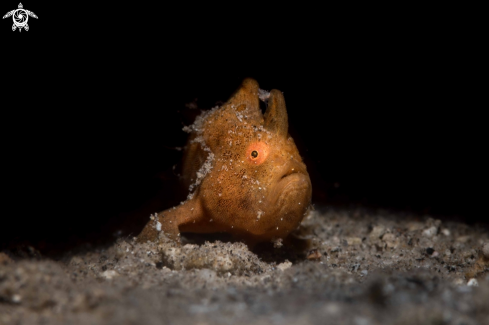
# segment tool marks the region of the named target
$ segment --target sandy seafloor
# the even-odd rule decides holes
[[[207,237],[186,238],[180,247],[168,242],[138,244],[131,238],[119,238],[110,246],[75,249],[56,259],[40,256],[34,251],[29,258],[7,250],[0,253],[0,324],[293,324],[489,324],[489,232],[487,227],[451,221],[442,221],[426,216],[380,210],[324,208],[316,207],[304,221],[295,235],[298,239],[281,247],[259,247],[252,253],[243,243],[222,241]]]

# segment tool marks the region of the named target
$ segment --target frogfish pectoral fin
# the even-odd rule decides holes
[[[161,232],[165,234],[169,238],[177,242],[180,242],[180,231],[179,226],[200,219],[202,215],[202,212],[200,208],[200,204],[197,198],[193,198],[178,206],[169,209],[159,213],[155,219],[147,223],[137,238],[138,242],[155,241],[158,239]]]

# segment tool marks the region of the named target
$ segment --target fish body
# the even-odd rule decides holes
[[[180,232],[208,233],[219,232],[228,233],[252,246],[259,242],[272,241],[286,237],[299,226],[310,205],[312,189],[309,176],[293,140],[288,133],[288,119],[283,94],[276,89],[268,93],[261,90],[254,79],[245,79],[241,86],[223,106],[202,113],[191,126],[183,128],[191,133],[185,150],[182,173],[185,184],[190,188],[187,200],[180,205],[161,212],[146,225],[138,238],[143,241],[157,239],[160,232],[164,232],[166,236],[178,241]],[[260,97],[268,102],[266,112],[262,114],[259,104]]]

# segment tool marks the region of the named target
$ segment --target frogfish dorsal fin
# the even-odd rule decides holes
[[[260,109],[258,96],[259,88],[258,82],[251,78],[246,78],[240,86],[226,103],[226,106],[232,107],[238,111],[242,111],[247,110],[249,118],[255,119],[262,120],[263,116]]]
[[[283,94],[278,90],[274,89],[270,91],[270,96],[268,100],[268,105],[266,111],[264,115],[264,127],[278,136],[287,137],[288,131],[288,117],[285,104],[285,100]]]

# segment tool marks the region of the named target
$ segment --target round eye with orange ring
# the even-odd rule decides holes
[[[266,143],[262,142],[254,142],[249,145],[247,149],[246,154],[247,160],[251,163],[255,165],[259,165],[263,163],[266,159],[269,153],[269,147]]]

